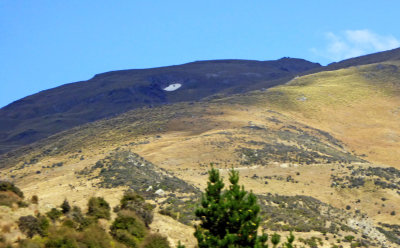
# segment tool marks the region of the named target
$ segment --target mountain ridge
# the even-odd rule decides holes
[[[264,61],[237,59],[230,59],[195,61],[179,65],[175,65],[152,68],[119,70],[96,74],[89,80],[66,84],[28,96],[7,105],[0,109],[0,154],[4,153],[70,128],[101,119],[115,116],[135,108],[151,107],[185,101],[190,102],[202,100],[217,94],[224,96],[249,92],[253,90],[264,90],[285,83],[298,76],[311,74],[323,71],[330,71],[349,67],[400,59],[400,48],[362,56],[345,60],[325,66],[302,59],[284,57],[278,60]],[[171,91],[164,90],[171,84],[179,85],[179,90]]]
[[[256,89],[267,88],[286,82],[302,71],[321,66],[301,59],[284,58],[276,61],[226,60],[194,62],[176,66],[171,66],[147,69],[137,69],[107,72],[95,75],[92,79],[64,85],[37,93],[14,102],[0,109],[0,154],[8,151],[66,129],[89,122],[116,115],[132,109],[148,106],[154,106],[185,101],[197,101],[215,94],[223,94],[227,95],[241,93]],[[178,83],[183,86],[177,91],[169,92],[163,89],[174,83]]]

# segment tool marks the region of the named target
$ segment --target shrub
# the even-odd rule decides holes
[[[177,248],[185,248],[185,246],[181,244],[181,241],[178,241],[178,243]]]
[[[37,195],[33,195],[31,198],[31,203],[34,204],[38,204],[38,202],[39,200]]]
[[[35,218],[34,216],[30,215],[28,216],[23,216],[19,218],[18,222],[18,226],[20,230],[24,233],[30,238],[37,234],[41,236],[45,236],[47,232],[47,230],[49,226],[47,219],[45,217]]]
[[[75,239],[74,239],[70,237],[65,237],[65,236],[63,237],[53,238],[48,240],[45,245],[46,248],[77,248],[79,247]]]
[[[141,246],[141,248],[170,248],[170,245],[166,237],[163,236],[159,234],[151,234],[146,237]]]
[[[141,218],[147,227],[150,225],[153,220],[153,206],[150,204],[145,202],[144,198],[135,192],[129,191],[130,192],[126,192],[121,200],[121,209],[129,210],[134,211],[137,215],[137,216]]]
[[[59,210],[55,208],[53,208],[48,212],[45,214],[54,222],[59,219],[62,215],[62,212]]]
[[[39,215],[37,218],[39,223],[39,227],[41,231],[40,235],[43,236],[47,236],[49,227],[50,227],[50,225],[49,220],[45,217],[47,216]]]
[[[97,219],[91,216],[87,217],[84,216],[81,210],[78,206],[73,206],[68,215],[73,223],[74,224],[66,222],[65,225],[69,226],[81,231],[91,225],[96,222]]]
[[[287,237],[287,241],[288,242],[284,243],[284,247],[289,248],[293,248],[293,243],[295,239],[294,235],[292,233],[291,231],[289,237]]]
[[[71,228],[76,229],[78,228],[78,224],[71,219],[65,219],[62,223],[63,226]]]
[[[23,207],[28,207],[29,205],[30,204],[24,201],[18,201],[17,203],[18,207],[25,208]]]
[[[84,217],[81,210],[78,206],[74,206],[71,211],[70,214],[73,220],[78,223],[81,224],[83,223],[84,219]]]
[[[110,219],[110,209],[111,209],[108,203],[108,202],[105,201],[103,197],[91,197],[88,203],[88,210],[87,215],[90,216],[91,216],[97,219],[103,218],[106,219]]]
[[[278,243],[279,244],[281,236],[279,234],[275,233],[271,236],[271,241],[273,245],[274,248],[277,247]]]
[[[97,224],[92,224],[85,229],[84,231],[78,232],[72,228],[65,226],[58,227],[54,227],[49,234],[48,238],[43,240],[45,243],[44,247],[47,248],[47,247],[62,248],[85,248],[83,247],[92,248],[105,248],[114,247],[112,248],[125,247],[118,243],[113,240],[110,235]]]
[[[18,243],[18,247],[21,248],[39,248],[43,247],[43,245],[42,243],[37,241],[38,240],[26,239],[24,240],[20,240]],[[6,246],[4,247],[10,248],[14,246],[9,245],[11,246]],[[1,245],[0,247],[2,247]]]
[[[317,240],[318,241],[319,241],[318,238],[314,237],[310,237],[312,238],[305,239],[299,238],[299,242],[300,241],[307,245],[311,248],[318,248]],[[320,241],[320,245],[322,245],[321,243]]]
[[[68,201],[67,200],[66,198],[61,205],[60,207],[61,207],[63,215],[64,214],[66,214],[70,212],[71,208]]]
[[[344,241],[348,242],[352,242],[352,241],[355,237],[351,235],[346,236],[344,237]]]
[[[109,234],[104,231],[101,227],[96,224],[92,224],[81,233],[77,236],[77,242],[78,240],[79,247],[92,247],[107,248],[112,247],[116,248],[117,247],[122,247],[114,241],[113,240]]]
[[[116,229],[118,230],[115,230],[111,233],[114,238],[115,239],[120,242],[130,247],[134,248],[139,247],[140,240],[136,237],[131,235],[128,231],[120,229]]]
[[[9,191],[13,192],[21,198],[24,198],[23,192],[17,187],[12,183],[10,182],[4,181],[0,181],[0,191]]]
[[[117,240],[131,247],[137,247],[141,240],[146,236],[147,230],[145,225],[140,218],[138,218],[136,214],[132,211],[126,210],[121,210],[118,214],[117,218],[115,219],[110,228],[110,232],[113,237]]]
[[[178,214],[170,209],[166,208],[168,209],[161,209],[159,212],[160,214],[165,215],[171,217],[176,220],[178,218]]]

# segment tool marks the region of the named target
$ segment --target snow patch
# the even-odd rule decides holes
[[[173,83],[175,84],[171,84],[167,87],[162,90],[169,91],[174,91],[178,89],[183,85],[179,83]]]

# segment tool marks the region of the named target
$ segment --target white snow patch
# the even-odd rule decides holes
[[[174,91],[178,89],[183,85],[179,83],[173,83],[175,84],[171,84],[167,87],[162,90],[169,91]]]

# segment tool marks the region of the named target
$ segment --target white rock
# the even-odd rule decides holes
[[[285,163],[280,164],[280,167],[283,168],[288,168],[289,166],[289,164]]]
[[[165,191],[161,189],[157,189],[159,190],[155,191],[155,195],[156,194],[160,196],[163,196],[165,193]]]

